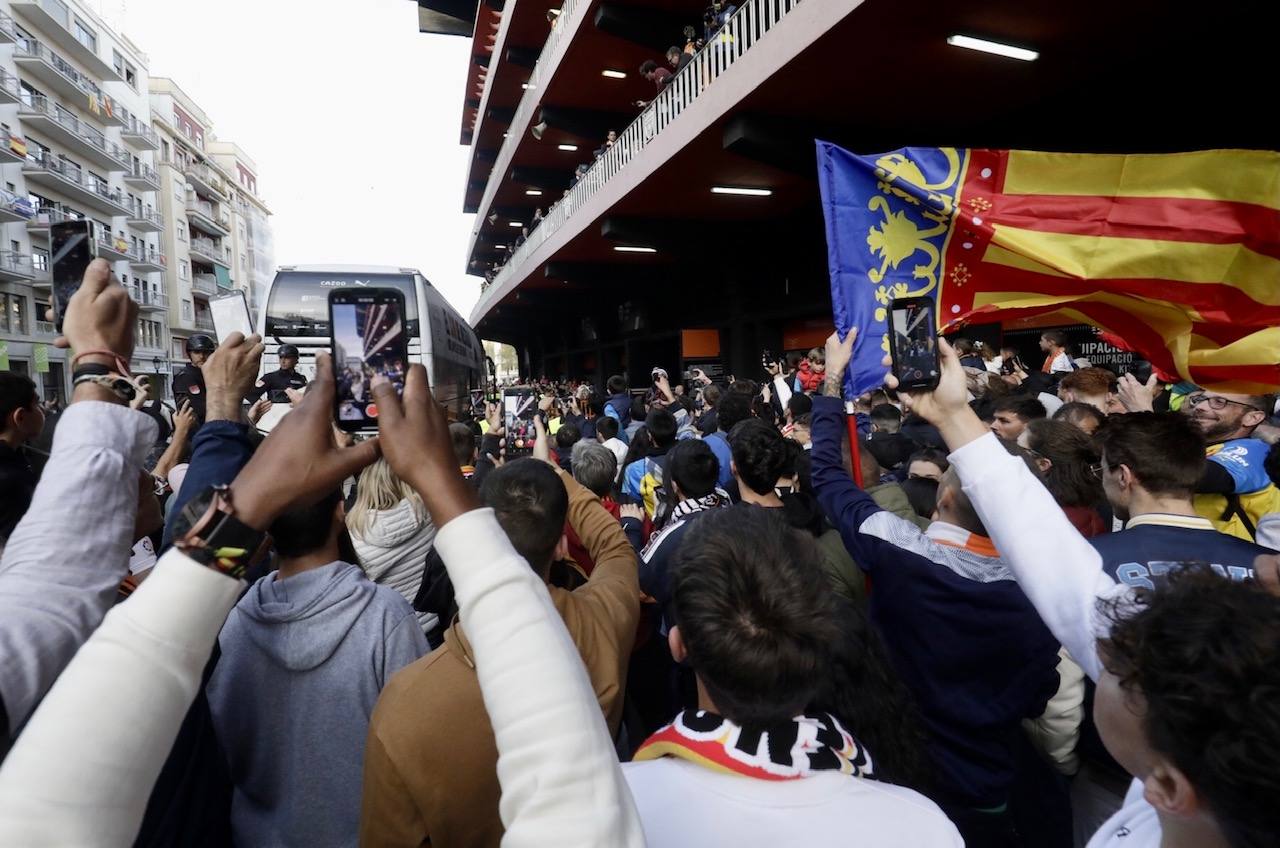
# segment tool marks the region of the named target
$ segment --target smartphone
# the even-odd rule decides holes
[[[372,398],[371,383],[375,376],[383,376],[391,382],[398,394],[402,393],[409,363],[404,297],[398,290],[381,288],[333,289],[329,294],[329,312],[333,361],[336,374],[335,419],[339,428],[348,432],[376,432],[378,409]]]
[[[508,458],[530,455],[537,437],[534,419],[538,411],[538,401],[539,393],[534,388],[517,388],[504,390],[503,403],[505,435],[505,453]]]
[[[235,290],[210,299],[210,310],[217,340],[221,342],[234,332],[240,332],[245,338],[253,334],[252,321],[243,290]]]
[[[936,388],[941,374],[934,301],[928,297],[895,298],[890,304],[891,320],[890,343],[893,373],[899,384],[899,389],[911,390]]]
[[[88,220],[74,220],[54,223],[50,225],[51,253],[51,273],[53,304],[57,332],[61,332],[69,301],[81,285],[85,271],[96,255],[96,242],[93,222]]]
[[[762,365],[765,370],[768,371],[779,363],[770,349],[764,349],[762,352]]]

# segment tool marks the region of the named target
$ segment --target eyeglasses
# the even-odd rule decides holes
[[[1248,409],[1262,411],[1252,404],[1231,400],[1227,398],[1219,396],[1212,396],[1202,393],[1198,393],[1187,396],[1186,403],[1189,408],[1193,408],[1205,402],[1212,411],[1220,411],[1225,409],[1227,405],[1231,404],[1244,406]]]
[[[1089,466],[1090,473],[1093,477],[1101,479],[1104,472],[1104,466],[1100,463],[1096,463]]]

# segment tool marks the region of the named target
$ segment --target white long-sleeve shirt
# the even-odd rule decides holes
[[[1101,556],[1076,530],[1045,487],[1031,473],[1020,459],[1008,453],[991,433],[952,452],[949,458],[992,540],[1044,622],[1091,679],[1097,681],[1102,668],[1097,649],[1097,638],[1106,634],[1110,626],[1099,611],[1099,599],[1116,600],[1132,594],[1130,588],[1111,579],[1103,570]],[[1159,848],[1162,833],[1156,810],[1144,800],[1141,781],[1134,780],[1120,810],[1105,823],[1088,843],[1088,848]]]
[[[499,810],[505,830],[504,848],[527,846],[644,846],[644,839],[635,806],[619,766],[609,734],[579,654],[553,604],[543,582],[513,548],[490,509],[466,513],[438,530],[435,544],[450,575],[475,659],[477,674],[499,753],[497,769],[502,792]]]
[[[98,402],[77,402],[68,407],[59,420],[51,453],[28,511],[11,536],[0,560],[0,695],[8,715],[11,734],[15,734],[79,648],[101,622],[114,601],[120,581],[127,575],[138,499],[138,478],[143,459],[155,440],[156,425],[150,417],[122,406]]]

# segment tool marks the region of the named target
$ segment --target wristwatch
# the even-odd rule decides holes
[[[175,546],[196,561],[237,579],[242,578],[250,565],[260,559],[270,544],[270,535],[245,524],[235,516],[229,486],[221,485],[210,487],[192,498],[182,509],[175,521]]]
[[[74,387],[86,383],[94,383],[110,391],[127,403],[133,400],[136,396],[136,387],[125,377],[100,364],[87,364],[76,367],[73,372],[72,381]]]

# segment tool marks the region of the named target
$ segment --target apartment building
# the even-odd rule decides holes
[[[156,192],[161,188],[154,159],[160,143],[150,126],[147,56],[126,38],[112,31],[88,6],[69,0],[0,0],[0,369],[31,375],[43,397],[68,398],[69,364],[66,353],[53,347],[54,327],[43,319],[50,302],[49,233],[52,222],[86,218],[96,222],[98,254],[111,262],[114,271],[140,304],[133,371],[153,374],[161,392],[167,390],[170,367],[164,255],[159,245],[165,226],[156,209]]]
[[[207,146],[215,161],[229,177],[231,227],[231,259],[232,279],[244,292],[256,325],[259,312],[275,270],[272,235],[269,222],[270,211],[258,193],[258,167],[252,158],[235,142],[213,141]]]

